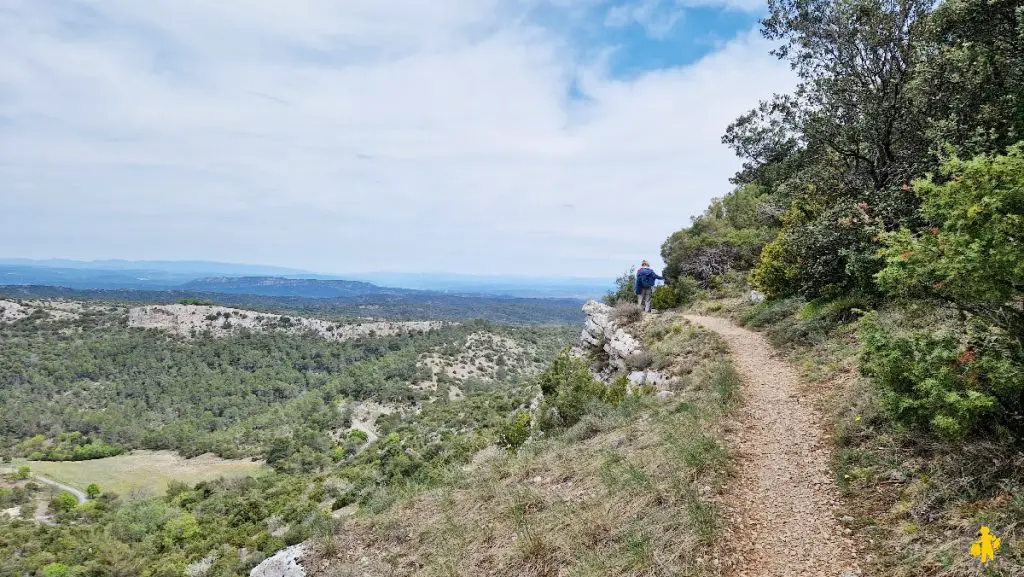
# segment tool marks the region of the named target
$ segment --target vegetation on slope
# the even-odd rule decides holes
[[[665,369],[682,380],[670,402],[643,394],[631,396],[608,394],[615,389],[593,382],[583,361],[562,355],[537,381],[546,389],[544,415],[553,407],[563,418],[557,423],[542,418],[538,424],[543,433],[513,451],[481,453],[468,468],[451,469],[442,485],[407,487],[387,510],[367,509],[314,539],[313,575],[625,575],[719,575],[721,517],[716,499],[728,470],[728,452],[723,448],[720,418],[735,401],[738,378],[722,355],[725,347],[714,335],[692,327],[678,315],[666,315],[641,329],[648,344],[666,356]]]
[[[82,505],[57,499],[49,506],[53,524],[38,524],[29,513],[19,520],[0,520],[0,574],[39,574],[60,570],[78,576],[121,575],[134,576],[198,574],[227,576],[243,575],[273,551],[316,535],[352,506],[384,511],[409,487],[438,485],[450,471],[496,441],[508,417],[527,406],[536,389],[532,379],[547,358],[571,342],[577,331],[564,327],[502,327],[479,321],[419,334],[336,342],[310,336],[275,333],[249,333],[218,338],[183,338],[159,331],[127,328],[125,307],[86,305],[60,316],[55,305],[0,325],[0,402],[6,411],[2,423],[5,450],[26,456],[36,453],[75,457],[76,446],[175,449],[189,455],[212,451],[225,456],[264,457],[271,470],[254,477],[187,483],[170,482],[164,496],[133,490],[119,496],[101,485],[98,496]],[[350,429],[349,408],[367,399],[396,409],[370,424],[380,438],[372,443],[365,432]]]
[[[977,570],[967,546],[983,523],[1003,537],[1003,547],[989,574],[1017,575],[1024,571],[1024,550],[1017,540],[1024,474],[1017,448],[1024,435],[1024,113],[1024,13],[1020,1],[951,0],[946,2],[894,1],[771,0],[763,35],[782,44],[775,54],[789,62],[801,80],[795,93],[777,96],[737,119],[722,137],[745,161],[732,190],[663,244],[667,278],[698,283],[713,297],[738,296],[747,282],[768,297],[767,303],[709,302],[697,305],[708,311],[730,311],[806,361],[807,374],[836,383],[838,480],[847,488],[854,526],[875,546],[875,571],[888,575],[967,575]]]
[[[0,325],[0,402],[6,409],[0,428],[0,445],[17,456],[39,459],[88,459],[115,454],[124,449],[172,449],[190,457],[210,451],[227,458],[265,456],[278,437],[290,437],[295,455],[325,454],[333,445],[331,432],[349,427],[349,416],[341,407],[342,401],[372,399],[383,402],[420,404],[438,393],[409,386],[431,378],[431,370],[420,362],[421,355],[458,349],[473,332],[496,332],[535,351],[532,357],[508,364],[500,376],[510,385],[569,340],[574,330],[497,327],[484,323],[469,323],[436,331],[337,343],[308,335],[246,332],[226,338],[176,338],[160,331],[127,328],[123,307],[92,307],[71,318],[24,318]],[[504,350],[480,351],[480,355],[501,355]]]
[[[15,298],[73,299],[85,301],[160,304],[189,301],[193,304],[207,304],[343,321],[362,319],[369,317],[391,320],[432,320],[465,321],[482,319],[501,324],[524,325],[578,324],[584,319],[580,310],[583,300],[564,298],[532,298],[474,295],[458,296],[434,293],[385,294],[330,298],[276,296],[171,290],[109,289],[73,289],[55,286],[0,285],[0,295]]]

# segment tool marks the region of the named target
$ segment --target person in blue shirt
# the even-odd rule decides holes
[[[657,280],[663,280],[663,278],[651,269],[648,260],[643,260],[641,266],[635,273],[635,289],[638,299],[638,305],[646,312],[651,312],[651,300],[653,289]]]

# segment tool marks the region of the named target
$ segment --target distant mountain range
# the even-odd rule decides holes
[[[611,282],[598,279],[562,277],[542,278],[514,276],[482,276],[463,274],[379,273],[359,273],[342,277],[280,267],[198,261],[143,261],[109,260],[97,261],[0,259],[0,285],[23,285],[52,286],[83,290],[162,290],[318,298],[397,295],[415,292],[453,295],[583,299],[599,297],[611,288]]]
[[[351,297],[369,295],[391,295],[421,292],[408,289],[382,287],[367,282],[343,280],[326,280],[299,278],[269,277],[207,277],[188,282],[176,288],[180,290],[232,294],[245,294],[271,296],[287,296],[321,298]]]

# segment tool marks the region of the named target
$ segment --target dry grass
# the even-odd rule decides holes
[[[623,328],[638,322],[643,319],[643,311],[637,304],[629,302],[623,302],[616,305],[612,313],[612,317],[616,324]]]
[[[722,444],[719,422],[734,395],[728,371],[712,368],[717,362],[709,361],[671,404],[649,397],[631,397],[617,408],[590,415],[562,435],[525,446],[514,454],[499,454],[454,477],[447,486],[406,497],[380,514],[365,512],[350,519],[339,531],[330,547],[311,563],[313,576],[367,575],[488,576],[707,576],[720,574],[714,562],[720,547],[714,543],[720,527],[717,499],[728,472],[729,456]],[[690,348],[705,345],[711,340],[678,338],[685,331],[676,331],[681,356],[696,355]]]
[[[124,495],[133,490],[151,491],[156,494],[163,494],[171,480],[185,481],[190,484],[222,477],[239,477],[258,473],[265,469],[260,463],[244,460],[226,460],[210,455],[204,455],[188,460],[171,451],[138,451],[131,454],[95,460],[72,462],[54,462],[38,461],[26,462],[34,472],[82,490],[92,483],[98,484],[103,491],[110,491]]]

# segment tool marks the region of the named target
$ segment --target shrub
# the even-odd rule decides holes
[[[101,494],[101,490],[97,483],[92,483],[87,486],[86,490],[86,494],[89,499],[97,499]]]
[[[571,355],[568,350],[563,350],[553,361],[549,368],[540,375],[538,379],[544,398],[541,408],[541,416],[539,424],[544,428],[548,429],[558,426],[570,427],[579,421],[587,411],[590,405],[595,402],[601,402],[605,393],[605,385],[594,378],[585,360]]]
[[[750,326],[758,328],[774,324],[787,317],[794,315],[803,305],[802,299],[797,298],[779,299],[778,300],[766,301],[756,306],[742,318],[743,323]]]
[[[531,420],[531,416],[529,412],[525,411],[518,411],[512,415],[510,419],[503,424],[498,433],[499,437],[498,443],[500,447],[513,451],[517,450],[520,447],[527,441],[532,433]]]
[[[608,404],[616,406],[622,403],[627,396],[629,387],[629,381],[627,375],[621,373],[610,385],[606,387],[602,399]]]
[[[639,321],[643,318],[643,310],[634,302],[620,302],[614,309],[612,315],[614,321],[621,326],[627,326],[635,323]]]
[[[1019,362],[1013,355],[1014,345],[1004,333],[986,331],[982,325],[976,325],[965,339],[953,331],[920,331],[908,335],[894,334],[891,329],[880,324],[873,312],[866,317],[862,327],[863,372],[873,377],[882,394],[883,403],[894,417],[905,424],[949,438],[961,439],[969,434],[1011,427],[1021,432],[1015,418],[1021,411],[1021,393],[1024,389],[1024,381]]]
[[[786,233],[780,233],[777,237],[766,245],[761,254],[759,262],[750,273],[750,284],[772,298],[791,295],[797,292],[797,281],[800,271],[797,253],[790,236]]]
[[[875,277],[880,287],[895,297],[918,298],[955,307],[966,322],[947,332],[919,332],[908,335],[892,335],[872,319],[864,325],[864,371],[876,377],[889,409],[901,419],[944,435],[959,437],[981,429],[1010,429],[1019,436],[1024,432],[1019,416],[1024,412],[1024,311],[1021,307],[1021,289],[1024,283],[1024,161],[1024,142],[1014,145],[1005,156],[980,156],[966,162],[953,158],[944,164],[942,184],[931,178],[916,181],[912,187],[922,198],[921,214],[931,225],[915,233],[905,229],[882,235],[885,266]]]
[[[652,353],[645,350],[641,350],[630,355],[625,360],[627,367],[633,370],[644,370],[650,367],[653,363],[654,359]]]
[[[631,267],[630,270],[619,276],[615,281],[616,289],[606,294],[603,299],[606,304],[613,306],[621,302],[630,302],[635,301],[635,269]]]
[[[867,298],[855,295],[851,295],[832,300],[820,299],[807,303],[800,311],[800,317],[805,320],[814,320],[819,319],[832,324],[841,324],[854,321],[872,307],[871,301]]]
[[[68,565],[60,563],[51,563],[43,567],[42,574],[45,577],[69,577],[71,574],[71,570]]]
[[[74,495],[66,491],[58,494],[52,498],[49,505],[51,509],[59,513],[62,512],[72,511],[78,506],[78,500]]]
[[[652,308],[659,310],[666,310],[674,308],[679,305],[679,296],[674,287],[666,285],[655,288],[652,295]]]

